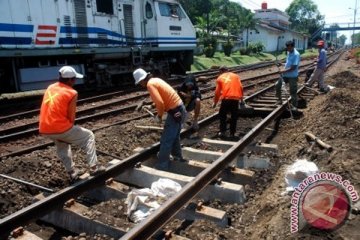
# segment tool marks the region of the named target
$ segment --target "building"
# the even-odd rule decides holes
[[[242,45],[246,46],[246,42],[251,43],[262,42],[265,47],[265,52],[271,52],[283,49],[286,41],[293,40],[295,43],[295,47],[300,50],[305,50],[308,46],[308,36],[304,34],[289,29],[290,22],[289,21],[289,17],[286,13],[274,8],[269,10],[267,7],[267,3],[263,1],[261,9],[255,10],[255,19],[258,19],[259,23],[256,25],[255,29],[244,30],[240,37],[242,41]]]

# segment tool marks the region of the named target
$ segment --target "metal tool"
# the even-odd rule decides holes
[[[149,109],[145,108],[147,107],[142,107],[142,109],[149,113],[151,116],[155,118],[154,112],[153,114]]]
[[[289,110],[291,117],[292,118],[293,118],[293,114],[291,109],[291,105],[289,99],[289,95],[287,90],[285,84],[282,74],[280,74],[280,77],[282,86],[281,87],[283,92],[284,90],[285,95]]]
[[[54,190],[48,188],[32,183],[25,181],[20,179],[14,178],[10,176],[2,174],[0,174],[1,177],[9,179],[14,181],[17,182],[31,186],[41,189],[48,192],[54,192]]]

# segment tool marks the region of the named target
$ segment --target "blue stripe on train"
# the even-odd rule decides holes
[[[32,38],[20,37],[0,37],[0,45],[30,45],[32,42]]]
[[[60,38],[59,40],[59,44],[67,45],[78,44],[107,44],[122,45],[126,45],[131,44],[131,42],[127,42],[108,39],[83,38]],[[0,37],[0,45],[30,45],[32,42],[32,38],[20,37]],[[187,42],[181,41],[174,42],[176,41],[148,41],[148,43],[150,43],[154,45],[159,44],[196,44],[196,41],[191,41]],[[137,41],[132,44],[141,44],[141,42]]]
[[[74,34],[78,33],[79,34],[102,34],[117,37],[121,38],[124,37],[123,35],[118,33],[107,30],[102,28],[92,27],[76,27],[66,26],[62,26],[60,29],[60,33],[69,34]]]
[[[118,33],[101,28],[93,27],[80,27],[62,26],[60,29],[60,33],[67,34],[104,34],[104,35],[116,37],[130,39],[138,41],[167,40],[191,40],[196,41],[196,38],[192,37],[160,37],[156,38],[152,37],[143,39],[144,38],[138,38],[128,37]],[[14,24],[0,23],[0,31],[17,32],[33,32],[35,26],[31,25],[19,24]]]
[[[33,32],[34,26],[32,25],[18,24],[14,24],[0,23],[0,31],[18,32]]]
[[[90,27],[72,27],[68,26],[70,27],[61,27],[60,29],[60,33],[67,34],[77,34],[75,33],[82,34],[102,34],[115,37],[123,38],[132,39],[140,41],[145,40],[192,40],[196,40],[196,38],[192,37],[165,37],[153,38],[155,37],[148,38],[142,39],[144,38],[136,38],[130,37],[114,32],[102,28]]]
[[[136,44],[140,44],[143,42],[139,41],[129,42],[114,40],[108,39],[88,38],[60,38],[59,40],[59,44],[116,44],[121,45]],[[148,41],[148,43],[155,44],[196,44],[196,41],[158,41],[154,40],[152,41]],[[178,40],[176,39],[171,39],[174,40]]]

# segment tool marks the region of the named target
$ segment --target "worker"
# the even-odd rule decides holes
[[[240,78],[237,74],[230,72],[226,66],[222,66],[220,69],[220,75],[216,81],[216,87],[213,105],[214,109],[221,98],[221,103],[219,111],[220,125],[220,131],[218,135],[221,139],[222,138],[226,137],[226,133],[227,125],[226,127],[227,119],[227,114],[231,112],[230,127],[230,137],[234,139],[235,135],[238,116],[239,100],[244,106],[243,93],[243,89]]]
[[[192,75],[187,76],[183,83],[181,85],[178,89],[178,92],[185,106],[186,110],[189,116],[189,112],[194,111],[193,123],[192,124],[192,129],[196,131],[199,129],[198,122],[198,118],[200,113],[201,101],[201,94],[197,85],[195,77],[191,74]]]
[[[298,67],[300,63],[300,56],[299,52],[295,49],[295,45],[293,41],[287,41],[286,44],[287,54],[285,66],[283,69],[279,70],[279,73],[283,76],[277,81],[276,86],[276,97],[278,98],[277,102],[278,106],[282,104],[282,85],[286,83],[289,83],[290,92],[291,100],[291,110],[296,112],[297,108],[297,93],[298,71]]]
[[[155,121],[160,124],[162,122],[162,118],[165,112],[167,112],[164,128],[160,141],[160,149],[158,155],[158,162],[155,167],[161,170],[166,170],[169,168],[170,158],[170,153],[175,161],[184,161],[182,154],[180,143],[180,132],[186,117],[186,109],[180,97],[172,87],[162,79],[154,77],[143,69],[139,68],[132,73],[135,80],[135,85],[139,85],[147,89],[158,113],[154,118]]]
[[[40,134],[54,141],[57,149],[57,154],[62,161],[69,176],[71,181],[77,180],[79,176],[79,170],[76,168],[72,158],[71,144],[78,146],[85,150],[87,162],[90,168],[90,174],[95,175],[101,172],[105,171],[105,167],[99,165],[97,159],[95,144],[95,138],[93,132],[80,126],[75,125],[76,102],[77,102],[78,93],[73,87],[77,78],[83,78],[83,75],[77,73],[73,67],[69,66],[64,66],[59,71],[59,81],[50,85],[46,90],[44,94],[41,106],[39,120],[39,130]]]
[[[324,83],[324,74],[326,70],[327,66],[327,60],[326,51],[324,48],[325,43],[322,39],[317,42],[318,52],[318,56],[316,60],[316,66],[315,70],[310,77],[306,84],[307,87],[311,87],[316,80],[320,89],[320,92],[327,93],[329,90],[328,85],[327,87]]]

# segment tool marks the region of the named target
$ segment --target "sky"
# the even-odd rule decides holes
[[[325,16],[325,20],[326,24],[331,23],[351,23],[350,27],[353,26],[354,18],[354,12],[356,0],[312,0],[318,7],[320,14]],[[230,0],[232,1],[240,3],[242,6],[252,10],[256,9],[260,9],[262,2],[267,2],[268,8],[276,8],[283,11],[289,6],[292,0]],[[351,31],[338,31],[338,36],[344,34],[347,38],[346,43],[350,43],[350,37],[353,32]],[[357,0],[357,7],[356,22],[358,22],[357,27],[360,23],[360,0]],[[338,24],[341,26],[346,26],[344,25]]]

